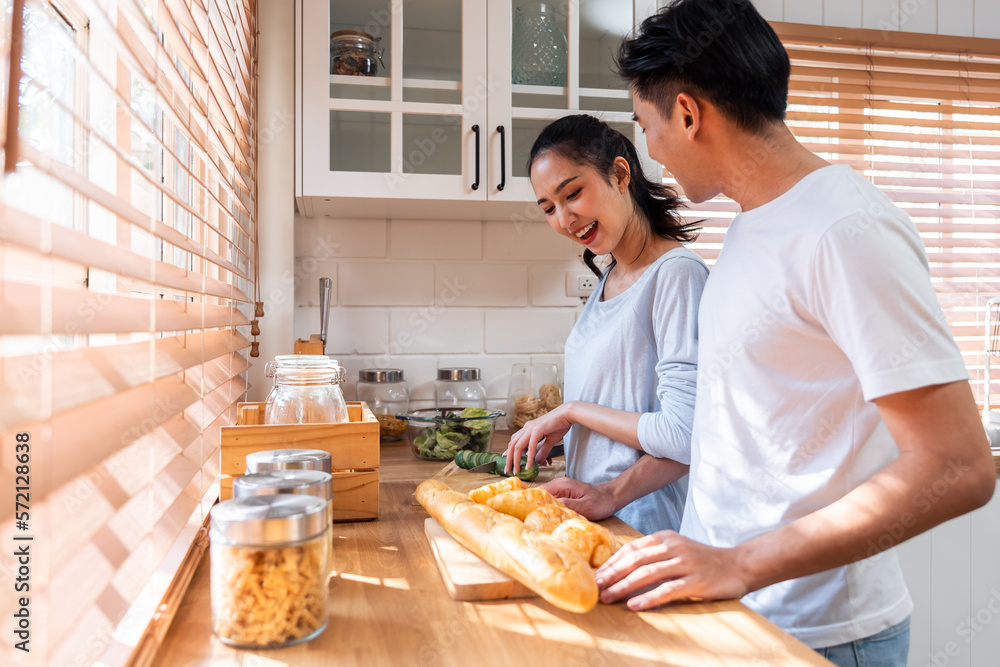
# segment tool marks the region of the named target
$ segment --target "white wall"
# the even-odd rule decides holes
[[[581,304],[578,298],[565,297],[565,275],[568,270],[586,271],[578,257],[576,245],[552,231],[548,225],[490,221],[350,220],[295,218],[295,336],[302,339],[319,332],[318,278],[330,277],[334,285],[327,352],[348,369],[350,381],[344,392],[352,399],[358,370],[365,367],[398,367],[404,370],[415,407],[432,407],[434,374],[438,366],[472,365],[481,369],[492,407],[503,407],[512,363],[532,361],[558,364],[561,372],[563,346]]]
[[[767,20],[842,27],[884,30],[901,30],[907,32],[992,38],[1000,38],[1000,0],[752,0],[761,13]]]

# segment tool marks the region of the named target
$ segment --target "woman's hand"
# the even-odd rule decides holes
[[[613,495],[608,485],[593,485],[567,477],[560,477],[541,486],[559,499],[570,509],[593,521],[603,520],[613,515],[617,509]]]
[[[520,470],[521,457],[526,454],[528,461],[544,462],[552,448],[562,439],[574,422],[570,417],[571,403],[564,403],[546,414],[525,424],[521,429],[514,433],[504,454],[507,458],[505,472],[517,474]]]
[[[750,578],[742,566],[738,548],[715,548],[684,537],[672,531],[659,531],[626,544],[598,569],[596,575],[602,602],[611,603],[627,598],[627,607],[636,612],[680,600],[738,599],[750,591]]]

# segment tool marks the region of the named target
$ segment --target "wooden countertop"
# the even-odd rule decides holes
[[[449,598],[422,530],[426,512],[410,500],[417,483],[435,475],[443,464],[416,460],[405,446],[395,443],[382,444],[380,476],[380,518],[376,521],[335,524],[328,628],[317,638],[304,644],[268,651],[243,651],[227,647],[214,637],[211,630],[208,553],[201,561],[153,664],[162,667],[187,667],[193,665],[247,665],[248,654],[266,657],[261,663],[274,667],[346,665],[476,665],[554,664],[674,665],[695,667],[764,664],[772,667],[832,664],[737,601],[673,605],[652,612],[632,613],[622,605],[600,605],[585,615],[566,613],[537,598],[488,602],[458,602]],[[492,449],[503,439],[499,433]]]

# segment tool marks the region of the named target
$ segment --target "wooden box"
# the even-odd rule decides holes
[[[324,355],[324,347],[320,335],[312,334],[308,340],[304,339],[297,339],[294,344],[294,354],[320,355]]]
[[[220,500],[232,498],[232,478],[246,474],[245,458],[248,454],[259,451],[290,448],[323,450],[330,453],[333,479],[333,494],[332,509],[334,522],[370,520],[378,518],[379,486],[379,425],[377,419],[364,402],[348,402],[349,422],[337,424],[310,424],[264,425],[264,403],[239,403],[237,425],[221,427]]]

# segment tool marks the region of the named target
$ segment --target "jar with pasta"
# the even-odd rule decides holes
[[[366,403],[379,422],[380,432],[380,440],[384,442],[400,440],[406,431],[406,422],[395,417],[409,412],[409,396],[403,370],[391,368],[367,368],[359,371],[358,381],[356,385],[357,400]]]
[[[210,581],[213,631],[224,644],[241,648],[276,648],[313,639],[324,631],[328,623],[328,579],[330,572],[330,502],[311,495],[279,494],[236,498],[219,503],[211,511]]]
[[[508,428],[513,431],[522,428],[526,422],[539,417],[561,405],[563,401],[560,387],[558,368],[555,364],[517,363],[512,366],[508,395]]]

